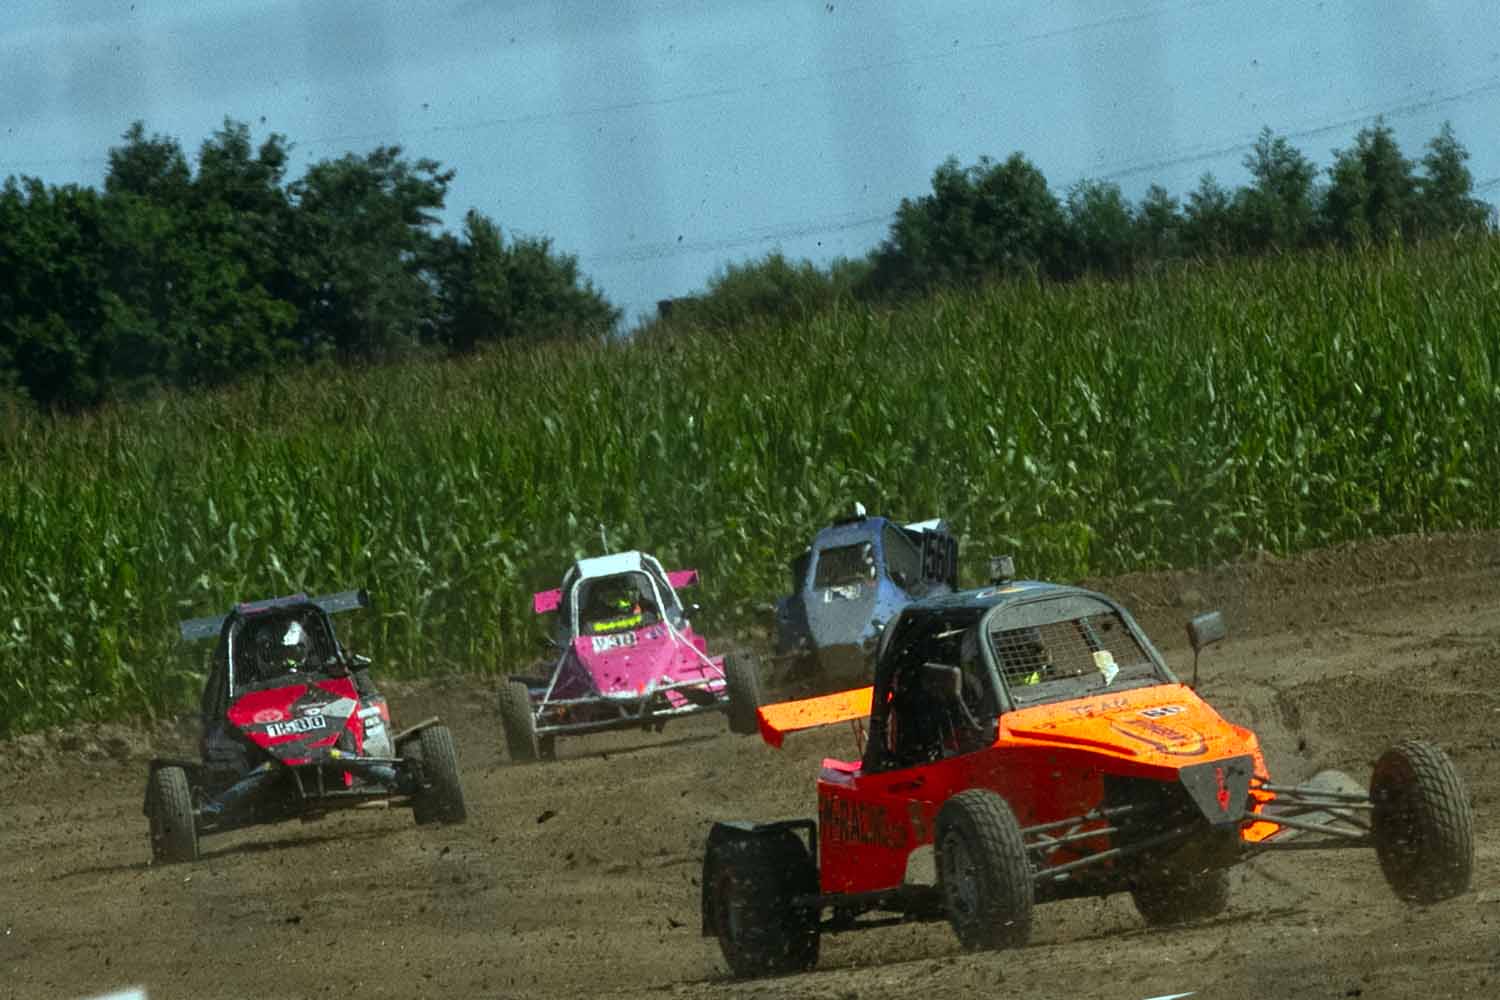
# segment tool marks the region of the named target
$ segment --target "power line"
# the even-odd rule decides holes
[[[824,235],[887,224],[892,213],[808,223],[790,223],[764,229],[748,231],[736,236],[713,240],[657,242],[626,250],[581,255],[579,260],[590,263],[640,262],[697,253],[716,252],[804,237]]]
[[[1352,115],[1315,126],[1283,133],[1287,138],[1302,139],[1344,130],[1354,125],[1366,124],[1382,116],[1406,117],[1440,106],[1464,101],[1500,90],[1500,76],[1490,76],[1480,83],[1450,94],[1390,105],[1371,104],[1365,106]],[[1190,163],[1216,159],[1252,148],[1255,140],[1247,140],[1211,147],[1202,146],[1164,158],[1140,162],[1115,169],[1093,178],[1099,180],[1112,180]]]
[[[406,145],[411,138],[602,115],[675,105],[925,63],[945,61],[968,53],[1008,48],[1155,17],[1172,10],[1221,5],[1228,0],[1183,0],[1144,11],[1115,15],[1057,29],[994,41],[962,45],[915,55],[830,69],[803,75],[773,78],[757,83],[693,91],[662,97],[493,117],[400,130],[395,137],[389,132],[345,133],[299,140],[293,145],[307,147],[372,142]],[[0,161],[0,170],[21,166],[94,165],[108,163],[106,156]]]

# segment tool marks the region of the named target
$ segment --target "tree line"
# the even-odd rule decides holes
[[[1042,172],[1019,151],[1000,162],[985,157],[967,168],[951,158],[934,171],[930,193],[901,201],[885,240],[864,258],[837,260],[825,268],[778,253],[722,269],[701,294],[668,302],[648,329],[684,326],[728,328],[752,322],[796,320],[840,303],[889,303],[943,289],[1008,279],[1068,281],[1086,277],[1125,278],[1181,262],[1464,234],[1493,233],[1495,212],[1475,195],[1468,152],[1445,123],[1416,162],[1402,152],[1390,127],[1380,121],[1358,133],[1351,147],[1335,151],[1332,165],[1322,171],[1284,137],[1264,128],[1244,160],[1249,184],[1231,191],[1207,173],[1183,200],[1156,184],[1134,205],[1113,182],[1082,180],[1055,195]]]
[[[470,210],[458,234],[442,231],[438,220],[454,173],[431,159],[409,159],[397,145],[315,162],[296,180],[286,176],[292,146],[275,133],[255,146],[248,125],[230,119],[199,148],[195,170],[178,142],[134,124],[110,152],[102,190],[11,175],[0,189],[0,395],[19,395],[46,409],[79,409],[168,388],[208,387],[301,362],[397,359],[421,352],[463,352],[494,339],[602,334],[616,326],[620,312],[580,274],[575,258],[555,251],[546,237],[505,235],[484,213]]]
[[[12,176],[0,188],[0,397],[20,397],[48,409],[74,410],[170,388],[206,388],[299,363],[393,360],[431,352],[461,353],[498,339],[602,335],[616,329],[621,313],[546,237],[508,235],[488,216],[471,209],[457,234],[441,230],[439,218],[454,171],[391,146],[312,163],[295,181],[287,178],[290,142],[275,132],[256,147],[247,124],[229,120],[199,148],[195,170],[178,142],[134,124],[110,152],[102,190]],[[901,200],[885,239],[865,257],[820,266],[776,253],[722,269],[701,294],[676,300],[645,328],[717,328],[802,318],[840,303],[887,304],[941,289],[1009,279],[1069,281],[1085,277],[1126,278],[1177,262],[1494,231],[1494,212],[1474,195],[1467,152],[1446,123],[1415,162],[1402,152],[1389,126],[1377,121],[1322,170],[1284,138],[1265,128],[1244,160],[1250,183],[1231,191],[1207,173],[1183,200],[1154,184],[1135,205],[1112,182],[1084,180],[1055,195],[1042,172],[1021,153],[964,167],[951,158],[936,169],[929,194]]]

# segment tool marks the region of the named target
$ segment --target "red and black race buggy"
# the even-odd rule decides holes
[[[311,820],[337,808],[410,806],[417,823],[461,823],[467,817],[449,730],[433,717],[392,735],[389,708],[368,677],[369,659],[347,653],[337,639],[329,615],[370,605],[367,593],[362,590],[310,598],[302,594],[236,605],[228,614],[180,622],[184,640],[218,637],[201,702],[202,725],[201,760],[152,759],[144,802],[154,860],[160,864],[196,860],[202,835],[295,818]]]
[[[909,920],[946,919],[969,950],[1021,946],[1027,942],[1035,903],[1128,891],[1149,924],[1207,918],[1228,902],[1227,868],[1262,851],[1344,847],[1373,848],[1388,883],[1400,897],[1424,904],[1465,892],[1472,868],[1472,819],[1466,787],[1447,756],[1433,744],[1407,740],[1382,754],[1367,790],[1339,772],[1323,772],[1300,786],[1279,785],[1269,776],[1255,733],[1226,721],[1173,673],[1126,610],[1104,595],[1072,587],[1002,579],[996,586],[910,604],[882,638],[873,687],[760,708],[765,741],[778,746],[786,733],[840,721],[869,722],[861,760],[824,760],[817,784],[818,819],[715,823],[708,837],[702,883],[702,932],[717,938],[733,975],[750,976],[810,969],[817,960],[820,934]],[[1225,634],[1218,612],[1196,617],[1187,628],[1196,655]]]

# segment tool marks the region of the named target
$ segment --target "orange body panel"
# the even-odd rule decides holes
[[[823,696],[762,706],[757,711],[762,738],[768,745],[780,748],[787,734],[816,727],[867,718],[871,712],[873,688],[868,686]]]
[[[916,766],[865,774],[857,762],[825,760],[818,782],[821,885],[824,893],[855,893],[887,889],[903,884],[911,851],[932,842],[937,812],[949,797],[967,788],[990,788],[1006,798],[1023,828],[1083,815],[1103,803],[1105,775],[1178,783],[1182,767],[1251,755],[1257,777],[1265,780],[1264,762],[1256,735],[1223,719],[1191,689],[1181,684],[1165,684],[1014,710],[1001,716],[994,744],[983,749]],[[861,705],[869,712],[869,687],[836,695],[762,708],[762,729],[767,741],[779,746],[784,733],[859,717],[850,713]],[[1102,838],[1072,843],[1054,862],[1107,847]],[[1245,839],[1260,840],[1277,829],[1272,822],[1247,823]],[[1272,797],[1252,789],[1249,809],[1256,813]]]

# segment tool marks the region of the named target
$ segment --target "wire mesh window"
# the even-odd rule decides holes
[[[1000,672],[1008,687],[1014,688],[1095,675],[1105,682],[1115,675],[1109,671],[1152,665],[1149,656],[1119,615],[1112,612],[1032,626],[991,629],[991,640]]]
[[[814,586],[819,589],[852,585],[873,579],[873,552],[870,543],[860,543],[853,545],[836,547],[823,550],[818,556]]]

